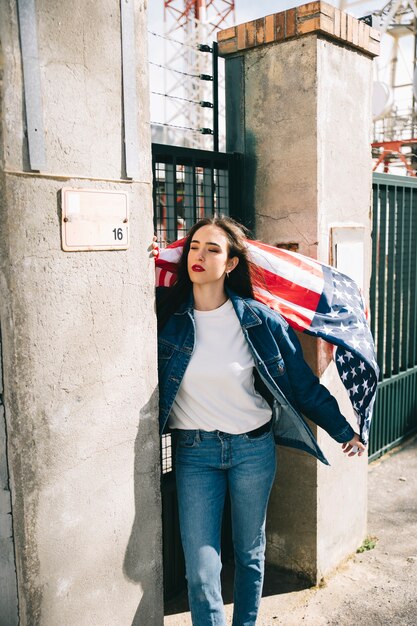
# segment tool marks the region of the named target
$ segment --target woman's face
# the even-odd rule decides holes
[[[205,225],[198,229],[194,234],[191,241],[187,262],[188,273],[192,282],[200,285],[224,281],[225,273],[232,270],[236,266],[238,261],[237,256],[229,260],[228,251],[228,240],[223,230],[217,226],[211,225]]]

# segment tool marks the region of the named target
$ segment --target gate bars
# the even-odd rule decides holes
[[[154,219],[155,230],[161,246],[184,236],[191,226],[201,218],[214,215],[229,215],[240,220],[240,184],[243,159],[242,155],[235,153],[221,153],[153,143],[152,148]]]
[[[373,231],[372,268],[370,302],[371,312],[371,327],[377,350],[377,358],[381,373],[370,436],[369,452],[371,461],[380,456],[417,430],[417,234],[417,179],[383,174],[373,174]]]

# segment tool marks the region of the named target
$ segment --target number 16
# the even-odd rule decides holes
[[[114,230],[113,228],[114,239],[117,240],[122,240],[124,236],[122,228],[115,228]]]

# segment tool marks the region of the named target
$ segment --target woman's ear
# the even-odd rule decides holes
[[[239,262],[239,258],[236,256],[228,260],[227,265],[227,272],[230,272],[234,270],[238,264]]]

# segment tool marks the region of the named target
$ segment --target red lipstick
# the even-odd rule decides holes
[[[192,271],[197,272],[203,272],[206,270],[201,266],[196,264],[191,267]]]

